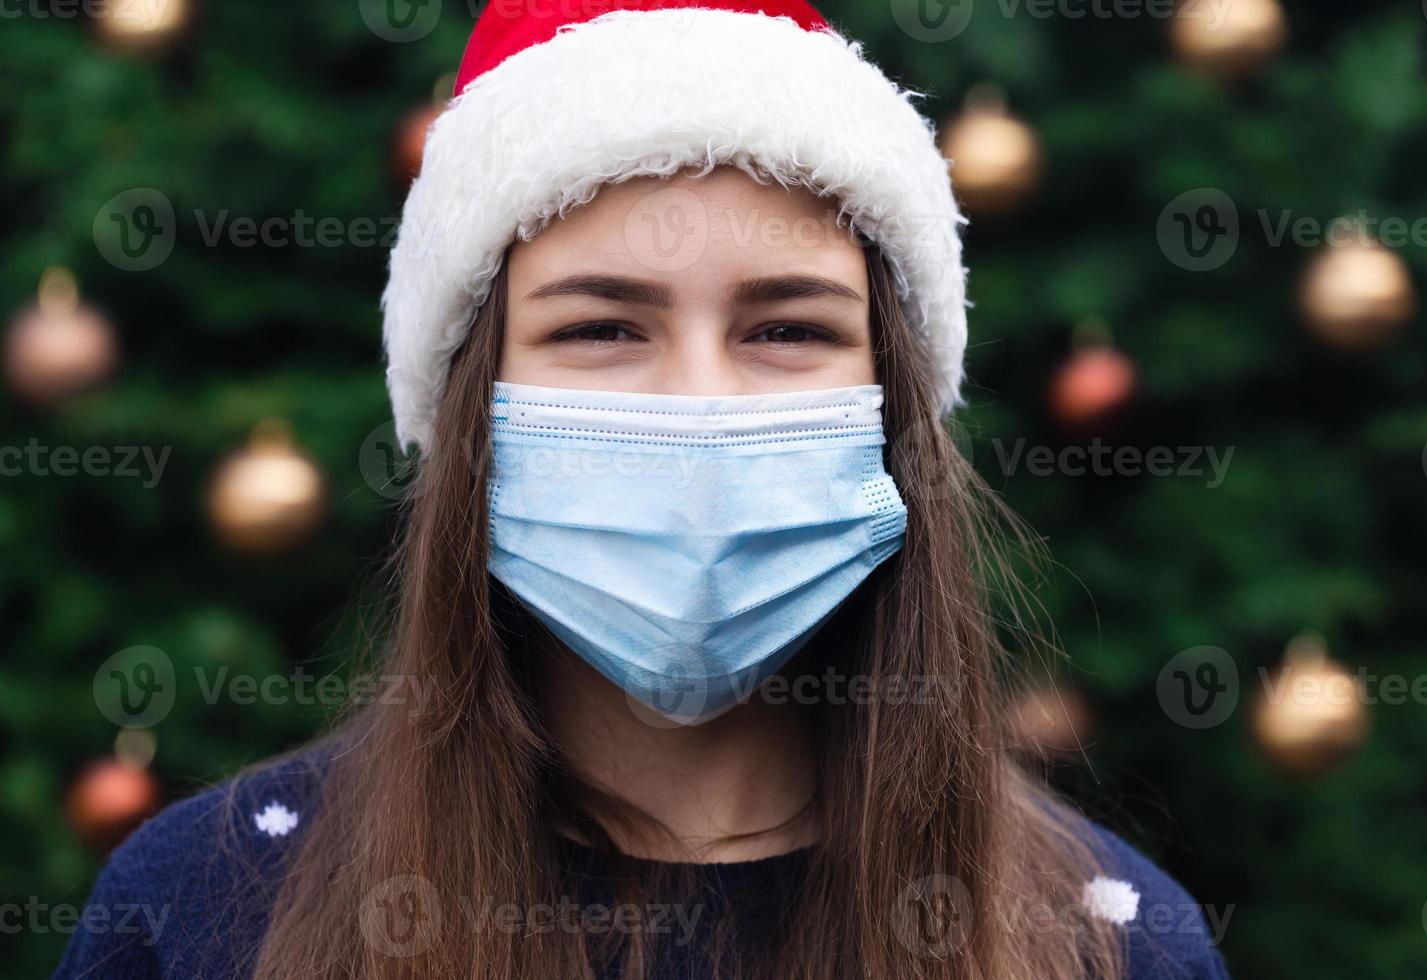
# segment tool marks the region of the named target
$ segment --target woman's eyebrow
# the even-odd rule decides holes
[[[673,305],[672,291],[661,283],[622,276],[602,274],[574,274],[547,283],[527,294],[526,299],[538,299],[561,296],[586,295],[613,301],[667,308]],[[738,304],[752,304],[811,298],[833,297],[862,302],[863,298],[859,292],[843,283],[823,276],[799,275],[759,277],[740,282],[734,292],[734,302]]]
[[[835,297],[861,302],[864,298],[856,290],[837,280],[815,275],[788,275],[786,276],[762,277],[746,280],[740,283],[734,292],[734,302],[740,304],[752,304],[810,298]]]
[[[544,284],[527,295],[525,299],[537,299],[562,296],[586,295],[618,302],[623,302],[662,307],[673,306],[672,291],[661,283],[621,276],[601,274],[574,274]]]

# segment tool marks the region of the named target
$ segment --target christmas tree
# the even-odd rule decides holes
[[[1036,584],[1066,655],[1053,672],[1085,748],[1060,752],[1051,777],[1078,802],[1160,862],[1212,910],[1234,976],[1395,979],[1427,972],[1427,873],[1418,824],[1424,800],[1424,586],[1427,340],[1413,297],[1427,277],[1427,86],[1422,63],[1427,21],[1419,4],[1233,3],[1243,17],[1184,28],[1164,4],[989,2],[873,4],[828,0],[819,7],[903,83],[926,94],[919,107],[939,121],[967,210],[971,300],[970,406],[951,424],[981,474],[1044,538],[1054,562]],[[89,5],[37,1],[5,12],[0,76],[11,95],[0,107],[0,300],[12,313],[0,407],[0,607],[6,642],[0,665],[0,877],[5,883],[0,972],[39,977],[53,966],[112,837],[134,816],[312,736],[352,688],[327,684],[370,639],[404,475],[392,457],[377,308],[388,249],[433,96],[457,62],[476,11],[461,3],[414,5],[393,19],[380,3]],[[1335,719],[1256,708],[1292,643],[1318,677],[1337,664],[1360,693]],[[144,683],[116,707],[108,670]],[[1344,237],[1371,253],[1324,252]],[[1193,686],[1219,699],[1197,715]]]

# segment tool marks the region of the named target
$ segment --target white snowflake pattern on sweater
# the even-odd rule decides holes
[[[1084,885],[1082,902],[1090,914],[1118,925],[1126,925],[1134,919],[1137,913],[1141,894],[1128,882],[1099,876]]]
[[[254,819],[259,831],[267,833],[271,837],[287,836],[298,824],[299,820],[298,813],[289,809],[274,800],[262,811],[254,815]]]

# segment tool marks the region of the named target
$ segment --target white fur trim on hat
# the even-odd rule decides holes
[[[831,31],[807,31],[788,17],[700,8],[614,12],[563,28],[553,39],[518,52],[471,82],[436,121],[428,137],[421,171],[409,194],[383,300],[389,388],[401,443],[427,445],[453,354],[461,345],[512,240],[533,238],[549,221],[592,199],[603,185],[645,175],[671,176],[689,167],[737,166],[760,181],[802,186],[839,200],[843,215],[888,256],[905,312],[930,343],[942,381],[941,404],[947,411],[958,404],[967,327],[960,233],[963,220],[952,195],[948,163],[938,150],[933,126],[911,103],[920,94],[900,88],[863,56],[861,45]]]

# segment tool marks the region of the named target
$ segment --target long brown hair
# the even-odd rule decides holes
[[[885,691],[895,679],[919,679],[930,696],[846,700],[818,706],[817,841],[765,958],[712,957],[709,975],[786,980],[973,978],[977,980],[1113,980],[1122,972],[1119,939],[1105,924],[1075,913],[1081,884],[1097,871],[1088,828],[1013,764],[1002,730],[1005,657],[991,596],[1005,591],[995,509],[939,419],[927,352],[903,315],[885,259],[867,247],[877,368],[886,393],[887,464],[909,507],[905,546],[860,587],[810,654]],[[612,946],[564,928],[499,929],[457,911],[549,908],[570,884],[561,846],[575,825],[607,849],[602,804],[619,805],[611,788],[582,787],[547,732],[529,665],[548,641],[487,574],[487,480],[492,395],[504,330],[504,272],[454,362],[431,442],[410,493],[399,560],[399,588],[385,671],[412,679],[420,704],[375,702],[358,709],[335,731],[317,809],[277,897],[255,975],[262,980],[338,977],[539,979],[645,976],[654,958],[637,933]],[[380,917],[399,902],[414,928],[393,936]],[[649,882],[620,878],[635,893]]]

